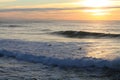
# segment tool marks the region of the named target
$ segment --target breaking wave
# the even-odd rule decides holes
[[[119,58],[112,60],[96,59],[98,58],[85,57],[78,59],[66,58],[62,59],[51,57],[42,56],[38,56],[30,54],[25,53],[23,52],[15,51],[11,51],[3,49],[1,50],[0,51],[0,57],[3,57],[4,56],[13,58],[24,61],[32,62],[37,63],[41,63],[47,65],[62,67],[66,67],[79,68],[105,68],[117,71],[120,71],[120,58]]]
[[[116,34],[106,33],[102,33],[92,32],[78,31],[59,31],[57,32],[53,32],[53,34],[63,35],[64,36],[74,38],[120,38],[120,34]]]

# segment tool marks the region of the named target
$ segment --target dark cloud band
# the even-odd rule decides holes
[[[1,9],[0,12],[14,12],[25,11],[23,12],[32,11],[53,11],[66,10],[80,10],[93,9],[120,9],[120,6],[115,6],[117,7],[109,7],[95,8],[86,7],[82,7],[68,8],[24,8],[10,9]]]

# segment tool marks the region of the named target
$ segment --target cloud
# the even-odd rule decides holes
[[[56,11],[69,10],[86,10],[91,9],[95,9],[97,8],[84,7],[75,7],[73,8],[17,8],[13,9],[15,8],[11,9],[0,9],[0,12],[22,12],[20,11],[24,12],[35,11],[44,11],[42,12],[47,11]],[[120,6],[115,6],[117,7],[103,7],[100,9],[119,9],[120,7]]]
[[[17,0],[0,0],[0,3],[7,2],[12,2]]]
[[[95,18],[92,14],[94,14],[94,11],[93,13],[91,12],[85,12],[85,10],[90,10],[90,8],[81,7],[77,7],[75,8],[29,8],[13,9],[8,9],[0,10],[0,20],[3,20],[1,19],[6,20],[4,19],[9,20],[91,20],[91,19],[93,20],[98,19],[96,20],[100,19],[104,20],[104,19],[108,20],[112,19],[116,20],[120,20],[119,19],[118,15],[119,17],[119,8],[117,7],[113,7],[105,8],[107,9],[103,11],[104,14],[104,11],[108,10],[108,15],[104,15],[107,17],[96,16]],[[110,9],[110,13],[109,11],[108,9]],[[118,8],[117,10],[116,8],[117,8]]]

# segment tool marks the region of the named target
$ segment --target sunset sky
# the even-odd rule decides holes
[[[0,0],[0,19],[9,20],[13,19],[16,20],[120,20],[120,0]]]

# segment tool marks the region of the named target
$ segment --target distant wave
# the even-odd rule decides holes
[[[0,25],[0,27],[7,27],[11,28],[22,27],[27,27],[22,25],[16,25],[12,24],[10,25]]]
[[[116,34],[106,33],[102,33],[92,32],[78,31],[60,31],[56,32],[53,32],[53,34],[63,35],[64,36],[74,38],[101,38],[105,37],[112,38],[120,38],[120,34]]]
[[[96,59],[98,58],[84,57],[79,59],[75,59],[67,58],[62,59],[51,57],[42,56],[38,56],[30,54],[25,53],[23,52],[15,51],[11,51],[3,49],[1,50],[0,51],[0,57],[4,57],[3,56],[14,58],[19,60],[32,62],[37,63],[42,63],[46,65],[57,66],[61,67],[65,67],[80,68],[101,68],[105,69],[103,68],[107,69],[105,68],[111,69],[116,71],[120,71],[120,65],[119,61],[120,63],[120,58],[113,60],[109,61],[111,60]]]

